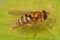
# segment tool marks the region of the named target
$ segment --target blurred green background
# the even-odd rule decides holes
[[[59,13],[60,13],[60,3],[59,2],[60,2],[60,0],[0,0],[0,40],[60,40],[60,14]],[[13,16],[13,15],[8,14],[9,11],[11,11],[11,10],[21,10],[24,11],[24,10],[27,10],[30,11],[31,10],[31,11],[34,11],[35,10],[35,11],[43,10],[43,9],[50,12],[50,15],[52,15],[52,16],[49,17],[52,18],[52,20],[49,19],[45,20],[47,21],[47,25],[50,26],[51,23],[51,27],[53,27],[52,31],[54,33],[53,35],[55,35],[55,37],[53,37],[49,32],[41,32],[41,31],[39,32],[39,29],[37,34],[36,37],[34,37],[33,32],[32,30],[30,32],[23,32],[20,30],[21,28],[14,29],[13,31],[10,32],[9,30],[9,26],[13,23],[19,18],[19,16]],[[37,25],[40,26],[40,24]],[[24,29],[23,27],[22,29]],[[24,27],[24,26],[21,26]],[[25,31],[25,30],[22,30]],[[53,16],[53,15],[55,15]],[[41,25],[42,26],[42,25]],[[45,26],[45,25],[44,25]],[[28,27],[28,26],[27,26]],[[22,33],[21,32],[22,32]],[[30,33],[30,34],[29,34]],[[55,38],[56,37],[56,38]]]

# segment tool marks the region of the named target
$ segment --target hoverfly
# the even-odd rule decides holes
[[[19,28],[17,27],[23,25],[27,24],[31,24],[31,22],[37,23],[35,22],[39,21],[46,20],[48,16],[47,14],[48,12],[44,10],[40,11],[11,11],[7,13],[14,15],[19,16],[22,14],[25,14],[23,15],[19,18],[18,18],[16,22],[10,29],[11,30],[14,28]],[[47,29],[46,27],[47,30],[51,32],[48,27]],[[33,34],[36,35],[36,34],[37,33]]]
[[[18,26],[28,24],[32,22],[36,22],[35,23],[39,20],[42,20],[40,21],[48,19],[47,18],[47,12],[44,10],[40,11],[42,12],[38,11],[33,11],[35,12],[31,11],[12,11],[8,13],[14,15],[16,15],[25,14],[23,15],[19,18],[17,20],[15,24],[18,25],[10,28],[16,28]],[[16,14],[14,14],[14,13],[15,13]]]

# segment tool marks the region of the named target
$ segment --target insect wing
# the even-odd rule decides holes
[[[17,11],[11,11],[7,13],[13,15],[18,16],[26,14],[27,14],[31,11],[21,11],[15,10]]]

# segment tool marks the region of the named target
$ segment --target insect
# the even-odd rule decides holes
[[[46,20],[48,16],[47,14],[48,12],[44,10],[40,11],[12,11],[8,12],[8,14],[17,15],[15,16],[20,16],[21,14],[25,14],[23,15],[17,19],[17,21],[10,27],[10,31],[11,30],[15,28],[18,28],[18,25],[20,28],[21,25],[30,24],[32,23],[30,22],[36,23],[38,21]],[[51,31],[47,26],[46,28],[53,36],[53,32],[52,34]],[[34,36],[36,36],[36,32],[35,32]],[[36,29],[34,30],[36,31]]]
[[[45,10],[43,10],[40,12],[40,11],[34,11],[34,12],[33,11],[29,11],[27,12],[27,11],[17,11],[17,12],[16,11],[11,11],[11,12],[9,12],[9,14],[13,14],[13,15],[16,15],[17,14],[20,13],[20,14],[23,13],[24,15],[22,15],[21,17],[17,19],[16,23],[14,24],[14,26],[11,27],[11,28],[15,28],[21,25],[30,24],[32,22],[36,23],[38,20],[41,20],[42,21],[42,20],[46,20],[47,19],[47,12]],[[16,13],[16,14],[13,13]],[[24,13],[25,13],[25,14]]]

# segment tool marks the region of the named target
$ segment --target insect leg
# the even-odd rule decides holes
[[[47,27],[44,28],[52,35],[52,36],[56,38],[56,37],[52,31]]]
[[[51,33],[52,36],[54,36],[50,29],[48,27],[44,28],[47,29],[48,32]]]
[[[34,28],[34,38],[37,34],[36,25]]]
[[[37,34],[36,25],[37,22],[33,22],[35,26],[34,27],[34,31],[33,29],[34,33],[34,38]]]

